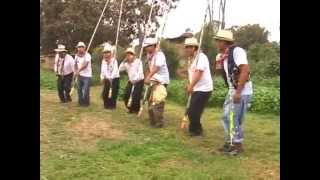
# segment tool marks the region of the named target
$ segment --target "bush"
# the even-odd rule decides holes
[[[271,77],[280,76],[280,58],[276,48],[271,44],[270,43],[267,43],[263,44],[255,44],[251,45],[248,51],[248,57],[250,68],[252,75],[258,77],[263,78],[267,78]]]
[[[269,113],[279,114],[280,110],[280,89],[275,87],[266,87],[258,85],[253,84],[254,92],[252,101],[251,106],[248,110],[252,112]],[[171,81],[168,87],[168,99],[177,103],[181,105],[185,105],[187,101],[187,96],[185,90],[186,83],[182,82],[182,80],[171,80]],[[216,78],[218,79],[214,79],[214,90],[208,102],[208,107],[222,107],[226,97],[228,89],[226,87],[224,81],[220,78]]]
[[[54,72],[52,71],[41,69],[40,70],[40,88],[43,88],[52,90],[56,90],[57,88],[57,77],[56,77]]]
[[[164,53],[166,57],[166,60],[170,76],[170,80],[172,78],[177,78],[176,71],[179,65],[179,60],[180,58],[178,54],[178,50],[176,46],[173,44],[167,41],[163,40],[162,42],[161,40],[161,49]]]

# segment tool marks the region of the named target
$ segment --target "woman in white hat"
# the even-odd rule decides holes
[[[71,55],[67,54],[67,50],[66,50],[64,45],[59,44],[57,49],[54,50],[57,54],[55,58],[54,71],[58,77],[57,82],[58,95],[61,103],[71,102],[72,100],[70,95],[72,79],[73,77],[73,73],[74,69],[73,68],[74,64],[74,60]]]
[[[243,139],[243,124],[244,118],[247,108],[250,103],[252,94],[253,94],[252,83],[249,76],[249,67],[247,57],[245,50],[239,47],[234,45],[234,41],[232,32],[228,30],[220,30],[214,38],[216,41],[216,45],[219,50],[221,54],[217,63],[220,62],[225,80],[228,87],[229,91],[226,97],[223,108],[224,108],[223,121],[224,126],[225,130],[225,143],[223,147],[217,150],[233,155],[235,155],[243,151],[242,143]]]
[[[127,71],[129,79],[129,80],[125,89],[124,98],[125,106],[128,108],[129,112],[127,113],[133,113],[137,114],[139,112],[140,106],[140,101],[142,97],[142,94],[144,82],[143,65],[141,60],[137,58],[135,52],[133,48],[127,48],[125,52],[126,54],[125,60],[120,64],[119,69],[120,72],[125,71]]]
[[[185,52],[186,56],[190,59],[190,64],[188,68],[188,75],[189,83],[187,87],[187,92],[191,97],[190,104],[187,113],[190,122],[189,127],[189,132],[191,136],[201,136],[203,133],[203,129],[200,120],[205,106],[208,101],[213,90],[213,82],[211,77],[209,61],[206,55],[201,52],[198,55],[198,48],[200,48],[196,38],[192,37],[185,40]]]
[[[114,47],[107,43],[104,47],[103,52],[103,57],[101,65],[101,72],[100,77],[103,84],[104,85],[102,95],[104,103],[104,108],[109,109],[115,109],[116,107],[117,100],[119,89],[119,77],[118,63],[116,59],[114,57]]]
[[[77,47],[77,53],[75,56],[75,76],[78,76],[78,83],[77,81],[78,89],[78,102],[80,106],[89,106],[90,104],[90,90],[92,74],[91,61],[91,55],[87,52],[86,51],[86,46],[83,42],[79,42],[76,47]]]

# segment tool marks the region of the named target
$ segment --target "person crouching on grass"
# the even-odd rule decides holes
[[[135,52],[133,48],[127,48],[125,52],[126,54],[125,60],[120,64],[119,69],[120,72],[125,71],[127,71],[129,79],[129,80],[125,89],[124,97],[124,101],[125,105],[128,109],[128,113],[133,113],[137,114],[139,112],[140,108],[140,101],[142,97],[142,93],[144,84],[144,78],[142,61],[140,59],[136,58],[136,56]]]
[[[188,95],[191,95],[190,105],[187,111],[187,114],[190,122],[189,126],[189,130],[190,136],[199,136],[203,135],[203,129],[200,120],[206,104],[208,101],[213,90],[213,82],[211,77],[209,61],[206,55],[201,52],[198,55],[198,48],[200,48],[196,38],[187,38],[185,41],[185,53],[190,60],[191,60],[190,64],[188,68],[188,73],[189,83],[187,87],[187,91]]]
[[[107,109],[115,109],[118,95],[119,87],[119,77],[118,63],[117,61],[113,56],[114,47],[109,44],[104,45],[103,53],[103,57],[101,65],[101,72],[100,76],[103,87],[102,96],[104,104],[104,108]]]

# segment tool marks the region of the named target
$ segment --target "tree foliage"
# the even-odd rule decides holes
[[[258,24],[249,25],[242,26],[241,27],[237,26],[235,26],[231,27],[231,31],[233,31],[234,37],[238,45],[245,49],[247,49],[253,44],[258,43],[263,44],[268,42],[269,31],[267,31],[264,27],[260,27],[260,25]]]
[[[40,41],[42,47],[45,52],[51,52],[56,46],[57,40],[67,45],[67,48],[73,49],[76,43],[79,41],[89,42],[91,36],[102,11],[106,1],[96,0],[66,0],[62,1],[56,0],[43,0],[40,4],[40,21],[41,25],[40,30]],[[151,7],[147,0],[125,0],[123,6],[119,39],[119,45],[126,46],[134,39],[143,37],[145,24],[147,23],[149,11]],[[102,20],[92,43],[92,47],[107,41],[115,42],[121,0],[110,0]],[[159,26],[157,18],[163,16],[165,11],[171,8],[175,8],[174,4],[177,0],[165,0],[160,1],[156,1],[151,20],[152,27],[149,33],[154,33]]]

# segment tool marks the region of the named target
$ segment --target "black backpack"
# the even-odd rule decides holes
[[[238,66],[236,64],[234,60],[233,53],[234,49],[238,46],[232,46],[229,48],[228,61],[228,73],[232,84],[235,89],[237,89],[238,79],[239,81],[240,70]],[[228,86],[227,76],[224,67],[223,68],[222,75],[224,79],[225,83],[228,88],[229,84]],[[250,73],[249,76],[249,77],[247,81],[249,81],[250,77]]]

